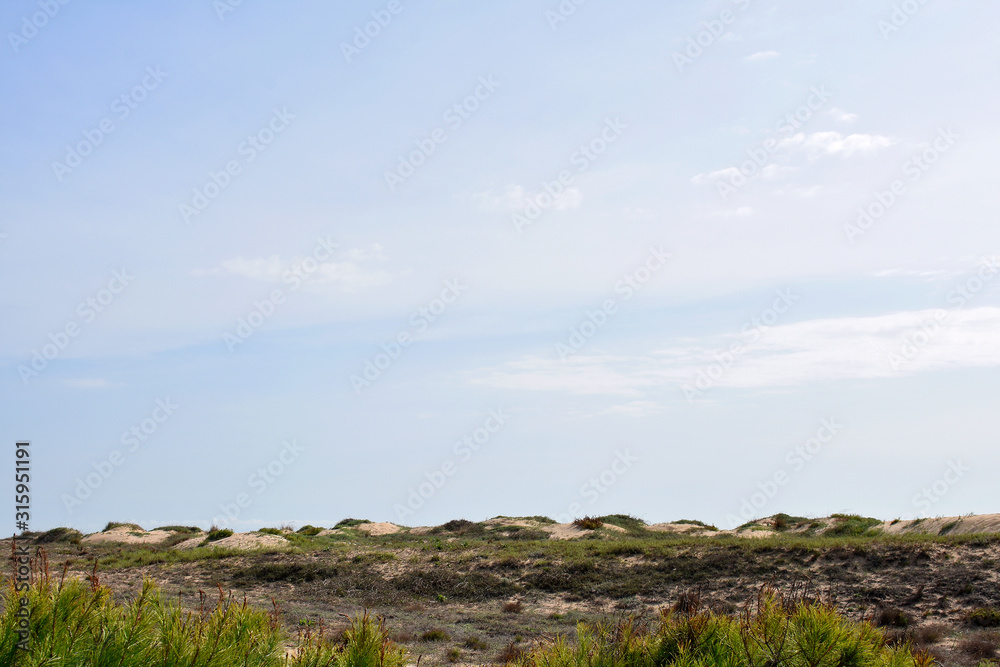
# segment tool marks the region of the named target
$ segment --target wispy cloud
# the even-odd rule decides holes
[[[850,113],[835,107],[829,111],[829,115],[838,122],[848,123],[852,123],[859,119],[859,115],[855,113]]]
[[[779,52],[771,50],[763,51],[757,52],[747,56],[745,59],[749,61],[758,61],[771,59],[780,56]]]
[[[380,244],[374,244],[366,248],[354,248],[344,252],[336,259],[324,262],[317,262],[318,268],[312,271],[309,279],[310,283],[320,283],[335,284],[345,291],[350,291],[387,284],[393,282],[394,274],[372,264],[386,260],[383,248]],[[251,258],[239,257],[223,261],[219,266],[211,269],[197,269],[191,272],[196,276],[219,275],[238,276],[252,280],[264,282],[280,282],[296,268],[300,266],[303,258],[283,258],[277,254],[272,256]]]
[[[508,184],[501,194],[490,190],[472,195],[479,203],[480,207],[486,210],[497,210],[516,211],[523,210],[540,193],[530,194],[524,186],[516,184]],[[569,186],[558,196],[554,200],[552,206],[555,210],[566,210],[579,208],[583,198],[582,192],[576,186]]]
[[[913,359],[897,370],[890,361],[889,354],[897,349],[904,338],[941,315],[941,310],[908,311],[881,316],[822,319],[772,327],[755,342],[746,344],[743,354],[714,385],[745,388],[780,388],[833,380],[882,378],[948,369],[1000,366],[1000,307],[985,307],[950,312],[938,331]],[[670,341],[670,346],[651,350],[641,355],[621,356],[602,354],[580,354],[563,361],[553,357],[529,356],[494,368],[482,369],[471,381],[496,388],[629,397],[641,404],[651,392],[680,387],[693,381],[698,372],[716,361],[716,355],[740,336],[719,336],[697,346],[686,340]]]

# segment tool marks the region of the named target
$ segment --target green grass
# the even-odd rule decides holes
[[[321,532],[322,532],[323,528],[310,525],[307,524],[296,531],[297,534],[308,536],[314,536]]]
[[[824,537],[849,537],[872,536],[876,535],[879,531],[873,530],[874,526],[882,524],[882,521],[878,519],[856,515],[833,514],[830,518],[837,519],[835,525],[825,531]]]
[[[779,513],[773,516],[775,530],[782,531],[797,527],[799,525],[812,522],[811,520],[805,517],[792,516],[785,513]]]
[[[687,525],[691,525],[701,527],[712,531],[716,531],[719,529],[715,526],[698,520],[682,519],[671,522],[675,524]]]
[[[349,518],[339,521],[333,528],[351,528],[362,524],[373,523],[369,520],[365,519],[358,519]]]
[[[206,539],[207,542],[211,542],[223,539],[231,536],[235,533],[230,529],[217,529],[209,532],[209,533]]]
[[[605,524],[609,524],[617,526],[633,532],[645,532],[647,523],[643,520],[630,515],[616,514],[599,517],[596,519]]]
[[[175,532],[192,534],[201,532],[201,529],[196,526],[190,526],[171,525],[154,528],[154,530]]]
[[[355,617],[339,641],[311,629],[300,636],[294,657],[285,659],[285,645],[294,641],[282,627],[277,613],[266,613],[222,593],[214,605],[206,605],[204,598],[199,609],[185,610],[173,601],[164,601],[156,585],[147,580],[139,596],[122,603],[115,602],[110,589],[73,580],[57,584],[44,576],[24,594],[16,591],[11,580],[0,595],[4,611],[0,615],[0,664],[33,667],[53,665],[75,665],[91,667],[277,667],[281,665],[300,667],[405,667],[405,652],[391,642],[382,622],[365,616]],[[27,630],[28,651],[18,650],[18,610],[20,596],[25,595],[30,619]]]

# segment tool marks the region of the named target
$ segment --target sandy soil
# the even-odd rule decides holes
[[[389,522],[381,522],[379,523],[373,523],[361,524],[355,527],[355,529],[371,536],[387,535],[399,532],[402,530],[400,526]]]
[[[946,534],[996,533],[1000,533],[1000,514],[987,514],[962,517],[940,517],[921,520],[901,520],[895,523],[887,521],[882,524],[882,530],[890,534],[914,533],[939,534],[947,525],[958,523],[948,530]]]
[[[112,542],[130,544],[149,544],[153,545],[161,543],[168,539],[173,533],[169,531],[156,530],[152,531],[137,531],[133,528],[122,526],[108,531],[89,535],[81,539],[82,543]]]

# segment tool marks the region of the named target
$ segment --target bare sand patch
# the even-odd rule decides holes
[[[145,531],[138,531],[134,528],[126,526],[120,526],[107,531],[92,534],[82,538],[80,542],[91,543],[111,542],[129,544],[159,544],[165,541],[175,533],[168,531],[161,530]]]
[[[360,524],[354,527],[357,531],[365,533],[371,536],[376,536],[392,534],[399,532],[403,529],[399,526],[389,522],[381,522],[379,523],[372,523]]]
[[[894,523],[886,521],[880,527],[885,533],[892,534],[921,533],[936,535],[947,528],[945,534],[953,535],[979,533],[1000,533],[1000,514],[986,514],[973,516],[955,517],[939,517],[920,520],[899,520]]]
[[[211,542],[207,546],[222,548],[244,549],[249,550],[264,548],[286,548],[290,546],[288,540],[283,537],[269,534],[251,533],[238,533],[228,537]]]

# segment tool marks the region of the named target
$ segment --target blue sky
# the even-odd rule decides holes
[[[1000,341],[1000,230],[994,190],[1000,65],[992,34],[1000,9],[973,2],[845,2],[828,8],[753,2],[369,2],[347,5],[313,2],[48,3],[16,1],[2,6],[0,209],[0,378],[0,429],[6,442],[28,438],[33,449],[32,527],[100,528],[109,520],[254,528],[286,522],[328,525],[349,516],[421,525],[506,514],[584,515],[626,511],[652,521],[698,518],[727,527],[752,515],[853,511],[886,518],[995,512]]]

